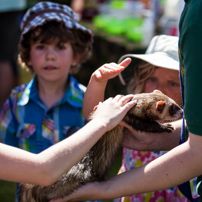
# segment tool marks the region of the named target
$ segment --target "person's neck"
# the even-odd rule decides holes
[[[67,85],[67,80],[66,82],[62,81],[54,82],[49,82],[49,83],[41,81],[38,81],[38,93],[40,98],[47,108],[50,108],[60,100],[61,100],[64,95],[65,92],[68,84]]]

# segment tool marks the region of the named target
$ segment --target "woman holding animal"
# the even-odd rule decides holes
[[[190,155],[196,156],[198,151],[200,151],[200,137],[191,133],[189,140],[176,148],[180,141],[180,133],[182,121],[178,121],[171,124],[176,128],[172,134],[153,134],[139,133],[130,126],[124,125],[131,131],[125,134],[123,145],[128,148],[144,151],[164,151],[173,149],[160,157],[160,153],[149,153],[154,156],[152,158],[144,157],[144,153],[124,149],[124,153],[123,164],[121,170],[123,173],[115,177],[109,179],[105,182],[97,182],[91,183],[79,189],[78,193],[76,192],[70,196],[63,199],[59,199],[54,201],[80,200],[86,199],[90,200],[103,199],[111,199],[118,198],[122,196],[131,196],[125,198],[136,201],[162,200],[169,201],[188,201],[185,196],[182,196],[176,187],[171,189],[170,188],[178,185],[201,174],[201,170],[197,164],[202,165],[199,157],[197,157],[193,161]],[[148,91],[157,88],[174,99],[181,105],[180,92],[180,83],[178,75],[178,60],[177,47],[178,41],[177,37],[171,38],[173,39],[170,47],[166,50],[166,40],[161,45],[156,41],[157,37],[153,42],[153,49],[147,51],[155,51],[154,44],[157,45],[157,53],[159,52],[158,48],[164,48],[165,53],[170,54],[170,58],[172,62],[172,66],[169,66],[167,59],[164,65],[156,65],[154,62],[154,67],[150,69],[150,73],[146,79],[141,80],[141,77],[134,77],[134,80],[130,80],[129,92],[136,92]],[[100,97],[99,99],[103,99],[104,95],[104,89],[107,82],[107,71],[111,79],[113,70],[120,67],[112,63],[99,68],[92,76],[84,98],[85,116],[93,109],[85,107],[85,103],[96,104],[88,91],[89,90],[93,91],[93,88],[97,82],[98,88],[103,94],[99,93]],[[150,67],[152,63],[151,57],[148,62],[147,54],[143,56],[139,55],[133,55],[132,57],[138,58],[150,63]],[[139,67],[134,75],[140,74],[142,69],[149,65],[144,62],[140,62]],[[137,164],[137,160],[142,157],[145,161],[140,164],[149,163],[138,167]],[[140,194],[150,192],[153,191],[158,191],[151,194],[151,198],[145,194]],[[100,79],[102,74],[103,76],[103,85],[99,84],[99,77]],[[129,63],[131,59],[125,59],[122,63]],[[161,55],[160,61],[164,60],[165,55]],[[135,86],[136,81],[143,85]],[[165,68],[156,68],[160,66]],[[159,41],[163,38],[159,37]],[[194,172],[190,172],[193,168]],[[123,197],[121,201],[125,201]],[[172,50],[174,50],[174,56]],[[135,169],[130,169],[135,167]]]
[[[123,60],[127,57],[133,58],[133,63],[122,72],[119,76],[123,84],[126,85],[127,84],[128,93],[145,93],[151,92],[156,89],[161,91],[168,96],[177,102],[180,106],[182,105],[180,89],[179,70],[178,45],[178,37],[163,35],[153,37],[149,45],[145,54],[129,54],[125,55],[120,58],[119,62]],[[170,150],[170,148],[166,149],[162,147],[162,151],[140,151],[129,149],[125,147],[123,149],[123,154],[122,165],[119,173],[144,165],[152,161],[165,153],[165,150]],[[161,200],[162,201],[176,201],[185,202],[189,200],[180,192],[178,187],[172,187],[165,190],[160,190],[155,192],[151,192],[142,194],[138,194],[117,199],[114,201],[119,202],[128,200],[132,202],[149,202]],[[179,142],[179,138],[180,132],[182,121],[181,120],[171,123],[176,127],[175,133],[169,134],[173,137],[172,141],[177,141],[177,145]],[[192,191],[195,190],[196,180],[192,180]],[[177,138],[173,138],[174,136],[179,137]],[[129,67],[133,65],[133,68]]]
[[[156,89],[161,91],[174,100],[181,106],[182,104],[181,99],[179,73],[178,42],[178,37],[165,35],[161,35],[153,38],[150,43],[145,54],[128,54],[121,57],[119,61],[120,65],[132,61],[127,57],[133,58],[132,64],[131,64],[119,75],[123,84],[127,84],[128,93],[136,94],[139,93],[149,93]],[[103,66],[93,73],[84,97],[84,115],[88,114],[90,110],[89,108],[98,102],[98,96],[91,97],[92,93],[89,91],[103,92],[98,94],[101,100],[104,100],[104,92],[107,79],[103,79],[109,75],[109,79],[117,75],[116,72],[113,76],[113,68],[119,68],[114,62]],[[123,153],[122,165],[119,173],[147,164],[165,153],[163,151],[170,150],[170,148],[162,148],[162,151],[149,152],[143,151],[137,151],[124,148]],[[115,201],[123,201],[128,199],[132,202],[147,202],[160,200],[165,201],[187,201],[186,197],[182,195],[177,187],[174,187],[164,190],[142,194],[138,194],[126,197]],[[180,120],[172,123],[176,130],[168,137],[177,143],[178,145],[182,121]],[[105,75],[100,80],[99,73]],[[193,180],[191,184],[195,184]],[[92,102],[92,105],[88,104]]]

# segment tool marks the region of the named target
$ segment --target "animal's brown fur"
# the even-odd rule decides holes
[[[76,189],[82,185],[90,181],[103,180],[106,175],[108,170],[112,164],[115,157],[119,149],[120,149],[123,136],[123,132],[124,128],[119,125],[113,129],[105,134],[103,136],[92,148],[83,158],[79,163],[71,168],[68,173],[64,174],[56,183],[51,186],[47,187],[27,184],[20,184],[19,198],[21,202],[47,202],[51,199],[61,197],[69,194]],[[162,94],[151,93],[149,94],[143,94],[135,95],[134,98],[138,100],[137,105],[132,108],[127,114],[124,118],[124,120],[138,130],[152,132],[171,132],[173,129],[169,124],[165,125],[161,125],[154,120],[160,120],[175,119],[179,118],[182,114],[181,110],[173,100],[171,100],[166,96]],[[162,104],[160,109],[156,108],[156,104],[159,100],[163,100],[165,104],[162,111]],[[168,112],[173,104],[175,112],[172,113]],[[167,111],[164,113],[165,109]]]

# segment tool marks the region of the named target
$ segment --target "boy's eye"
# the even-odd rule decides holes
[[[42,50],[44,47],[44,45],[38,45],[37,44],[36,49]]]
[[[62,50],[66,48],[66,46],[64,45],[60,45],[62,44],[58,45],[58,49]]]

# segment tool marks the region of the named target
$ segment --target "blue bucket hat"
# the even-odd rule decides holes
[[[78,29],[84,32],[90,36],[92,39],[93,35],[90,29],[88,29],[78,23],[78,20],[76,15],[72,9],[69,6],[61,4],[45,1],[44,2],[40,2],[38,3],[27,11],[24,16],[21,25],[21,29],[22,31],[21,36],[21,40],[25,34],[31,30],[46,23],[46,22],[51,21],[63,22],[67,28],[74,29]]]

